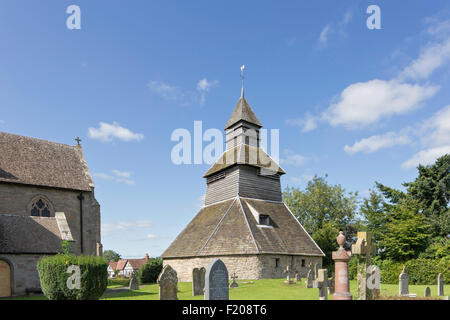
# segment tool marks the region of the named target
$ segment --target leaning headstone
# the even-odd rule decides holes
[[[313,270],[309,270],[307,276],[306,281],[305,279],[305,284],[306,288],[313,288],[313,284],[314,276]]]
[[[203,266],[202,268],[194,268],[193,271],[192,291],[193,296],[199,295],[203,295],[204,291],[205,281],[205,276],[206,270]]]
[[[237,284],[236,280],[238,277],[234,272],[232,277],[231,275],[232,282],[229,287],[231,288],[235,288],[238,287],[238,282]]]
[[[178,280],[176,271],[169,265],[165,265],[162,271],[158,277],[157,282],[159,285],[159,300],[178,300],[177,294],[178,290],[177,284]]]
[[[429,286],[428,286],[425,288],[424,297],[430,297],[431,295],[431,290]]]
[[[444,296],[444,279],[442,273],[439,273],[437,280],[438,292],[438,296]]]
[[[327,288],[328,286],[328,273],[327,269],[319,269],[318,272],[318,276],[316,280],[314,280],[313,285],[314,288],[318,288],[319,290],[319,300],[327,300],[328,298]]]
[[[352,244],[352,255],[355,255],[357,258],[357,283],[358,287],[357,288],[358,300],[371,300],[373,295],[373,289],[369,288],[368,281],[370,274],[368,268],[371,263],[371,255],[376,252],[376,248],[371,242],[371,234],[368,232],[358,232],[356,244]]]
[[[334,274],[332,277],[328,279],[328,292],[329,296],[330,294],[334,294],[334,283],[335,285]]]
[[[229,300],[229,291],[228,272],[226,267],[224,263],[219,259],[214,259],[208,266],[206,270],[205,281],[205,289],[204,300]]]
[[[400,275],[399,276],[399,294],[400,296],[409,294],[409,277],[406,270],[406,267],[404,267]]]
[[[346,239],[342,231],[340,231],[338,236],[336,239],[339,246],[338,250],[332,252],[332,258],[335,262],[335,292],[333,296],[333,300],[352,300],[352,296],[350,292],[348,269],[348,263],[351,257],[351,251],[346,251],[343,246]]]
[[[137,276],[135,272],[134,271],[131,275],[130,281],[129,284],[129,289],[132,290],[139,290],[139,284]]]

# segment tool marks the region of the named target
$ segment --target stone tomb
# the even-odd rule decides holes
[[[214,259],[208,266],[206,270],[205,281],[205,287],[204,300],[229,300],[229,281],[228,272],[226,267],[224,263],[219,259]]]
[[[178,280],[176,271],[169,265],[165,265],[162,271],[158,277],[157,282],[159,285],[159,300],[178,300],[177,294],[178,290],[177,286]]]
[[[192,272],[192,294],[193,296],[202,295],[204,294],[205,280],[206,269],[203,267],[199,268],[194,268]]]

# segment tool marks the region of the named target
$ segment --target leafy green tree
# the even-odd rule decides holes
[[[304,190],[287,187],[283,193],[283,198],[286,204],[323,251],[327,256],[324,260],[325,267],[330,261],[331,252],[337,248],[336,240],[339,230],[343,230],[346,234],[349,244],[352,241],[355,231],[354,225],[355,221],[355,216],[358,206],[357,193],[347,192],[339,185],[331,185],[326,180],[327,176],[323,177],[315,176],[307,185]]]
[[[116,262],[121,259],[121,258],[120,254],[112,250],[105,250],[103,253],[103,258],[109,262]]]
[[[419,165],[417,168],[419,173],[417,178],[412,182],[403,184],[407,188],[408,194],[418,201],[420,207],[427,219],[427,221],[430,225],[433,236],[447,237],[450,233],[450,210],[449,206],[450,196],[450,153],[437,159],[433,165],[425,166]]]
[[[387,258],[396,261],[405,261],[417,257],[419,253],[425,249],[430,235],[428,232],[430,226],[426,224],[424,215],[420,212],[418,203],[413,199],[407,197],[395,206],[385,226],[385,230],[381,237],[380,243],[383,248],[381,254],[383,258]]]
[[[390,213],[387,208],[383,195],[375,190],[371,190],[369,198],[365,198],[360,208],[360,214],[363,219],[362,223],[365,227],[362,228],[372,233],[372,239],[377,247],[379,247],[379,242],[382,238],[385,231],[387,222],[389,221]]]

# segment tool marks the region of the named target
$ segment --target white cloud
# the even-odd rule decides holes
[[[318,117],[314,116],[309,113],[307,113],[304,118],[293,119],[289,119],[285,122],[290,125],[294,125],[300,127],[302,132],[308,132],[313,130],[317,127]]]
[[[404,69],[399,75],[399,79],[415,79],[413,80],[427,79],[431,75],[433,71],[447,63],[450,59],[450,39],[446,39],[444,42],[432,44],[424,48],[420,56],[406,67]]]
[[[389,132],[382,135],[375,135],[361,140],[356,142],[351,146],[345,145],[344,149],[346,153],[350,154],[354,154],[359,152],[368,153],[373,153],[381,149],[391,147],[398,145],[402,145],[410,143],[411,141],[406,132],[403,133]]]
[[[302,166],[306,163],[307,159],[306,157],[299,154],[295,154],[292,150],[288,150],[288,149],[283,152],[287,155],[284,158],[280,159],[280,163],[282,164],[298,166]]]
[[[327,121],[332,125],[344,125],[350,128],[355,128],[365,126],[376,122],[385,117],[397,114],[403,114],[419,107],[421,102],[431,97],[438,91],[439,87],[430,85],[423,85],[402,83],[395,80],[387,81],[375,79],[370,81],[356,83],[351,85],[344,89],[336,103],[331,104],[329,108],[323,113],[323,119]]]
[[[121,232],[133,230],[139,228],[144,228],[149,227],[153,224],[151,220],[138,220],[136,221],[123,221],[115,223],[102,223],[101,228],[102,236],[108,236],[114,233],[119,231]]]
[[[153,239],[157,238],[157,235],[152,234],[148,234],[147,237],[149,239]]]
[[[149,89],[157,94],[165,100],[174,102],[179,104],[183,106],[189,106],[198,103],[202,106],[205,102],[206,98],[206,94],[214,87],[218,86],[219,82],[218,80],[214,80],[210,81],[205,77],[197,82],[196,87],[196,91],[192,90],[187,90],[158,81],[150,81],[147,85]]]
[[[326,25],[322,30],[319,37],[319,43],[321,47],[326,47],[328,40],[329,33],[331,32],[330,25]]]
[[[115,181],[120,183],[124,183],[131,186],[135,185],[135,181],[131,179],[132,172],[121,171],[114,169],[113,171],[112,169],[113,175],[111,175],[104,173],[94,173],[94,177],[96,177],[105,180],[111,181]]]
[[[436,159],[446,154],[450,154],[450,145],[446,145],[444,146],[426,149],[419,152],[414,155],[409,159],[402,164],[402,168],[408,169],[409,168],[414,168],[420,164],[425,165],[429,165],[435,162]]]
[[[142,140],[144,137],[144,135],[139,133],[134,133],[128,129],[121,126],[116,121],[110,124],[103,122],[99,122],[99,128],[90,127],[88,130],[88,134],[89,138],[99,140],[103,142],[110,142],[115,138],[123,141]]]

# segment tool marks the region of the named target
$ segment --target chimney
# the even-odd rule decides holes
[[[149,258],[149,256],[147,252],[145,255],[145,262],[148,262]]]

